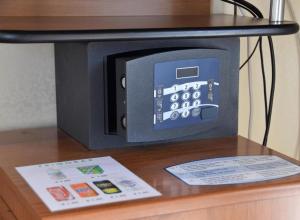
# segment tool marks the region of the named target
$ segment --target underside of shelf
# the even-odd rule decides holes
[[[55,42],[80,41],[124,40],[133,39],[151,39],[174,38],[201,37],[233,37],[277,35],[286,35],[296,33],[299,29],[298,23],[286,21],[279,24],[271,23],[266,19],[261,19],[246,17],[218,14],[207,16],[125,16],[73,17],[0,17],[0,42],[21,43]]]

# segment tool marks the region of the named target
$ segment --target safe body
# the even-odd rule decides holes
[[[238,113],[239,38],[209,38],[207,39],[176,39],[129,41],[112,41],[77,43],[61,43],[55,45],[58,126],[90,149],[108,148],[192,140],[207,138],[233,136],[237,135]]]

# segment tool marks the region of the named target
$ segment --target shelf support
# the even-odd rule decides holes
[[[273,22],[280,22],[284,21],[285,2],[285,0],[271,0],[270,13],[270,21]]]

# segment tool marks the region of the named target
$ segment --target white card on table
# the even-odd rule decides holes
[[[219,185],[232,184],[251,183],[276,179],[298,174],[300,173],[300,167],[290,162],[276,156],[238,156],[236,157],[228,157],[194,161],[170,167],[166,169],[170,173],[186,183],[190,185]]]
[[[97,205],[139,199],[160,196],[161,194],[114,159],[110,157],[95,158],[78,160],[61,162],[35,165],[15,168],[52,212],[70,209]]]

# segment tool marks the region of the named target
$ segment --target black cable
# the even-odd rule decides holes
[[[234,0],[233,1],[227,0],[220,0],[226,3],[234,5],[235,9],[234,13],[237,13],[236,8],[239,7],[240,7],[246,10],[250,13],[255,17],[257,17],[256,14],[246,7],[238,3]],[[244,63],[240,66],[240,70],[249,62],[255,53],[259,44],[259,40],[258,40],[251,54]]]
[[[261,41],[260,39],[260,45],[259,43],[260,49],[260,54],[261,64],[262,74],[263,84],[264,98],[265,114],[265,122],[267,126],[268,111],[267,96],[266,79],[265,68],[264,63],[263,46],[263,41],[262,37],[260,37]]]
[[[252,16],[257,17],[257,15],[252,11],[248,8],[241,4],[237,3],[237,1],[235,2],[228,0],[220,0],[222,1],[229,4],[233,4],[232,5],[240,7],[246,10],[250,13],[251,13]]]
[[[272,37],[269,36],[268,38],[270,49],[271,60],[272,68],[272,72],[271,89],[270,94],[269,107],[267,121],[266,128],[264,136],[263,145],[265,146],[267,145],[270,128],[272,118],[272,114],[274,98],[275,93],[276,81],[276,64],[274,48]]]
[[[252,4],[244,0],[235,0],[235,2],[239,3],[239,4],[244,6],[255,13],[257,17],[261,18],[265,18],[264,17],[260,10]]]
[[[273,105],[275,92],[275,88],[276,84],[275,85],[276,77],[276,65],[274,47],[272,37],[269,36],[268,39],[270,50],[271,59],[272,71],[271,90],[270,93],[269,105],[268,112],[266,120],[266,127],[264,135],[263,144],[265,146],[267,145],[270,128],[272,116]],[[235,0],[235,2],[231,2],[227,0],[220,0],[231,4],[236,5],[242,5],[242,7],[246,10],[251,13],[254,17],[263,18],[263,15],[259,9],[250,3],[244,0]],[[262,75],[263,74],[265,79],[265,72],[263,67]],[[264,61],[262,58],[262,65],[264,68]],[[266,87],[265,80],[264,83],[264,87]],[[266,96],[264,96],[265,100],[266,102]],[[254,16],[253,13],[255,14]]]
[[[260,42],[261,37],[260,37],[257,42],[252,52],[245,62],[241,65],[239,69],[241,70],[251,59],[255,53]]]
[[[237,5],[234,5],[234,15],[237,16],[237,9],[238,9]],[[235,0],[232,1],[235,2]]]
[[[268,112],[266,122],[266,127],[263,140],[263,145],[266,146],[268,141],[268,139],[271,123],[273,107],[274,98],[275,94],[276,80],[276,64],[275,57],[274,46],[273,42],[272,37],[269,36],[268,39],[270,49],[271,61],[272,72],[271,87],[270,95]],[[236,2],[237,2],[244,5],[245,6],[255,13],[259,18],[263,18],[263,16],[259,9],[255,7],[255,6],[248,2],[243,0],[236,0]]]
[[[265,71],[263,51],[262,42],[262,37],[259,37],[259,38],[255,46],[255,47],[250,55],[246,61],[241,65],[240,70],[249,62],[255,53],[257,49],[257,48],[259,44],[260,52],[261,66],[262,72],[263,84],[264,98],[265,116],[265,121],[267,125],[268,110],[267,97],[266,79],[265,72]]]

